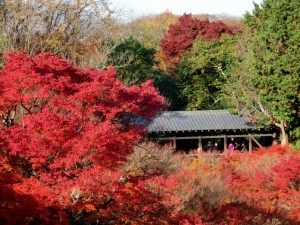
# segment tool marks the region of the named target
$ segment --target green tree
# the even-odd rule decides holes
[[[242,107],[251,106],[249,113],[256,120],[264,120],[279,127],[281,134],[282,145],[288,143],[289,132],[299,126],[300,80],[300,66],[299,62],[300,36],[300,2],[296,0],[266,0],[260,5],[255,4],[255,8],[253,14],[247,13],[244,21],[246,29],[243,37],[240,42],[239,48],[240,56],[240,62],[238,62],[235,72],[231,74],[230,83],[234,83],[235,90],[229,91],[234,103],[241,109]]]
[[[156,72],[153,67],[155,66],[156,62],[154,59],[154,56],[156,52],[155,49],[145,47],[141,42],[131,37],[126,39],[115,47],[113,51],[109,54],[108,58],[107,65],[117,67],[118,75],[117,75],[120,80],[124,81],[128,84],[139,84],[148,79],[155,78]]]
[[[179,92],[180,97],[186,104],[185,108],[189,110],[204,109],[218,109],[227,108],[227,103],[222,92],[222,88],[221,87],[225,79],[224,72],[228,70],[234,60],[234,45],[236,41],[236,38],[230,35],[224,35],[219,39],[215,39],[209,42],[208,42],[198,37],[191,50],[184,55],[178,70],[179,76],[177,82],[180,91]]]
[[[180,105],[179,101],[178,103],[177,88],[175,84],[175,80],[171,79],[162,72],[156,69],[157,63],[155,59],[156,50],[153,48],[149,48],[147,47],[139,41],[131,37],[126,39],[122,43],[116,44],[114,49],[109,55],[105,66],[113,66],[117,68],[117,75],[118,79],[122,81],[128,85],[138,85],[147,80],[150,79],[154,80],[155,87],[159,89],[160,93],[165,96],[169,104],[169,109],[178,109]],[[114,45],[113,43],[108,45]]]

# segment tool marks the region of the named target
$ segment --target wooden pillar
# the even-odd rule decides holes
[[[227,140],[227,135],[224,135],[224,152],[227,152],[228,149],[227,148],[228,145]]]
[[[198,149],[198,151],[199,153],[203,151],[202,140],[202,136],[199,136]]]
[[[252,143],[252,138],[251,134],[248,134],[249,144],[249,152],[252,153],[253,146]]]
[[[173,138],[173,144],[174,150],[177,150],[176,139],[175,135]]]

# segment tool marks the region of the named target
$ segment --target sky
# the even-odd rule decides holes
[[[140,15],[157,14],[169,10],[174,14],[181,15],[185,13],[200,14],[226,14],[232,16],[242,17],[246,11],[252,12],[253,8],[253,2],[260,4],[264,1],[262,0],[110,0],[111,4],[118,9],[128,10],[132,10],[135,15]]]

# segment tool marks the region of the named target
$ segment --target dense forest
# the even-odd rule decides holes
[[[299,61],[300,37],[300,2],[296,0],[265,0],[242,18],[210,15],[176,15],[169,11],[154,15],[147,15],[131,18],[123,11],[113,10],[108,0],[51,1],[47,0],[21,0],[17,1],[0,1],[0,115],[2,120],[0,130],[0,224],[12,225],[17,224],[70,224],[74,225],[121,224],[223,225],[228,224],[300,224],[300,65]],[[144,140],[146,124],[132,123],[132,117],[150,120],[164,110],[205,110],[209,109],[228,109],[232,112],[245,116],[255,123],[278,127],[281,142],[268,148],[258,148],[252,153],[223,154],[220,159],[200,155],[196,157],[173,151],[171,146],[160,146]]]

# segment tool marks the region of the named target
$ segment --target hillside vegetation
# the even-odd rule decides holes
[[[0,1],[0,114],[1,118],[0,135],[0,222],[6,225],[54,225],[59,224],[74,225],[119,224],[138,225],[142,224],[199,225],[252,224],[287,225],[300,224],[300,66],[299,62],[300,34],[300,0],[265,0],[242,18],[220,17],[212,15],[175,15],[168,11],[158,15],[148,15],[128,20],[124,12],[112,10],[108,0],[51,1],[47,0],[21,0],[16,1]],[[173,152],[171,146],[164,147],[142,141],[145,134],[145,124],[133,123],[133,118],[144,118],[150,120],[163,110],[200,110],[204,109],[227,109],[245,116],[255,123],[278,127],[280,131],[280,143],[267,148],[258,148],[252,153],[225,154],[217,159],[207,155],[192,155]]]

